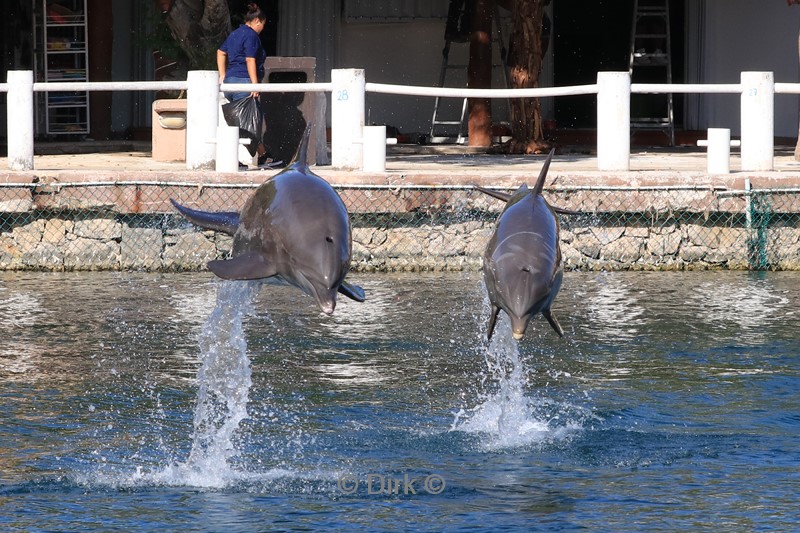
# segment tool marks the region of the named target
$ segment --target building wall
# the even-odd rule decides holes
[[[687,43],[685,80],[690,83],[739,83],[741,70],[774,71],[776,82],[800,82],[798,55],[798,31],[800,27],[800,6],[789,7],[782,0],[703,0],[688,4],[685,17]],[[400,22],[355,22],[344,20],[338,23],[335,54],[332,61],[333,68],[364,68],[369,82],[435,86],[439,78],[444,20],[429,19]],[[405,132],[429,130],[433,106],[433,98],[371,94],[367,96],[368,118],[370,123],[395,125]],[[740,135],[740,98],[735,95],[701,95],[688,98],[685,122],[687,128],[729,127],[734,135]],[[781,137],[796,137],[800,96],[775,95],[775,135]],[[468,45],[454,45],[451,55],[452,63],[465,62]],[[547,54],[542,86],[551,86],[553,57]],[[499,100],[494,103],[495,122],[507,119],[505,103]],[[464,86],[466,77],[448,77],[445,86]],[[460,102],[451,100],[450,116],[458,116]],[[544,101],[545,116],[552,110],[552,98]],[[496,75],[494,85],[501,86],[501,81]],[[560,29],[554,25],[554,35]]]
[[[340,27],[338,54],[336,64],[338,68],[364,68],[367,82],[433,87],[438,86],[442,64],[445,20],[441,19],[421,19],[404,22],[343,22]],[[393,125],[405,133],[429,133],[435,99],[431,97],[400,96],[368,93],[366,104],[367,121],[371,123]],[[438,120],[456,120],[460,115],[462,99],[443,99],[439,108]],[[466,65],[468,60],[469,43],[452,43],[449,57],[449,65]],[[448,70],[444,83],[445,87],[466,87],[466,68]],[[493,118],[496,123],[508,120],[508,105],[506,100],[493,100]],[[493,87],[504,87],[501,68],[497,66],[493,71]],[[494,56],[499,63],[499,52],[495,44]],[[507,31],[504,38],[507,46],[508,36]]]
[[[376,24],[356,22],[343,24],[341,30],[339,68],[364,68],[367,82],[433,87],[438,84],[444,40],[444,21],[422,21]],[[422,132],[429,131],[434,99],[427,97],[401,96],[368,93],[366,100],[367,123],[394,125],[404,132]],[[453,45],[450,56],[454,63],[465,64],[468,44]],[[465,72],[448,78],[447,86],[464,86],[466,79]]]
[[[794,83],[799,81],[798,70],[798,31],[800,27],[800,6],[789,7],[783,0],[705,0],[704,35],[702,42],[704,53],[701,60],[702,83],[739,83],[741,71],[773,71],[777,82]],[[700,127],[729,127],[734,135],[740,135],[740,98],[736,95],[706,95],[700,98]],[[798,129],[798,95],[775,95],[775,136],[796,137]]]

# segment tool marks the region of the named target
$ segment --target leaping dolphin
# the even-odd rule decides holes
[[[191,222],[201,227],[222,232],[233,236],[231,258],[227,260],[216,260],[208,262],[208,268],[220,278],[232,280],[251,280],[267,278],[276,278],[293,285],[314,298],[322,311],[327,314],[333,313],[336,303],[337,292],[359,302],[365,300],[363,288],[345,282],[352,256],[351,228],[348,213],[342,199],[325,180],[310,171],[307,162],[307,152],[312,124],[308,124],[293,161],[283,170],[260,185],[246,202],[240,213],[232,212],[202,212],[185,207],[170,199],[176,209]]]
[[[507,202],[506,206],[497,221],[495,230],[484,253],[483,272],[486,287],[492,308],[488,328],[488,339],[492,337],[500,309],[507,313],[511,321],[513,337],[518,340],[522,338],[532,317],[541,312],[559,336],[563,336],[563,330],[551,310],[551,306],[560,288],[563,276],[557,212],[575,214],[570,211],[552,207],[541,195],[554,150],[551,150],[542,168],[534,189],[530,191],[526,184],[522,184],[513,195],[477,187],[480,191]]]

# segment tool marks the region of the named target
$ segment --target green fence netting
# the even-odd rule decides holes
[[[566,269],[652,270],[706,269],[800,270],[800,189],[735,191],[720,187],[601,187],[546,188],[545,196],[551,203],[580,213],[560,216],[562,253]],[[142,181],[138,182],[101,182],[0,184],[0,270],[122,270],[167,271],[204,269],[208,260],[227,256],[232,238],[192,226],[176,213],[169,202],[170,197],[192,208],[213,211],[237,211],[257,185]],[[503,203],[468,186],[335,186],[350,212],[353,231],[353,269],[367,271],[402,270],[458,270],[479,268],[483,252]]]

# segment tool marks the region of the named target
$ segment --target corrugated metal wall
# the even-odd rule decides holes
[[[338,1],[300,0],[280,1],[277,43],[277,55],[282,56],[307,56],[316,58],[316,82],[330,82],[330,70],[334,66],[335,32]]]
[[[367,20],[375,22],[382,20],[389,21],[409,20],[424,18],[447,18],[449,0],[386,0],[379,2],[372,0],[344,0],[344,15],[345,21],[360,21]]]

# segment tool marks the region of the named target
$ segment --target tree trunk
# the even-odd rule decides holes
[[[165,20],[177,42],[190,60],[190,69],[216,70],[216,51],[231,31],[230,13],[226,0],[171,0],[169,6]],[[166,4],[165,0],[156,0],[156,5],[162,8]]]
[[[531,88],[538,87],[543,58],[543,49],[541,39],[545,0],[513,0],[513,22],[509,50],[509,64],[511,84],[512,88]],[[540,103],[538,98],[512,99],[511,106],[512,138],[508,146],[508,153],[541,153],[549,149],[549,144],[544,139]]]
[[[492,19],[494,0],[465,0],[473,3],[473,9],[472,30],[470,36],[470,50],[468,70],[468,88],[491,88],[492,66]],[[469,98],[468,103],[468,126],[469,146],[489,147],[492,142],[492,119],[490,98]]]

